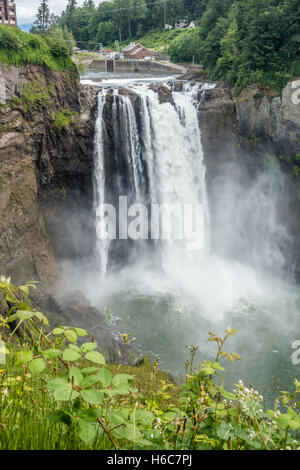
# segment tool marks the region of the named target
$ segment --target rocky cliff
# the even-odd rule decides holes
[[[93,207],[94,128],[96,115],[98,87],[81,87],[78,76],[74,71],[61,73],[37,66],[8,67],[0,63],[0,274],[10,275],[14,283],[23,283],[29,280],[40,281],[40,288],[33,298],[34,303],[50,317],[52,325],[67,324],[85,328],[94,335],[111,359],[125,363],[135,363],[136,357],[112,333],[106,323],[104,314],[92,306],[81,291],[68,292],[58,284],[60,264],[68,260],[81,265],[94,257],[95,233]],[[0,298],[2,314],[10,309],[5,300]]]
[[[255,85],[246,88],[239,96],[235,96],[234,91],[222,83],[214,88],[199,94],[198,100],[200,124],[207,172],[206,176],[210,203],[212,211],[217,204],[220,194],[230,192],[230,186],[237,183],[245,191],[255,180],[259,175],[269,167],[278,167],[285,174],[288,181],[288,194],[282,194],[282,202],[279,212],[280,223],[287,230],[291,240],[289,249],[287,270],[295,267],[297,278],[300,272],[300,243],[298,234],[300,230],[300,189],[299,180],[300,170],[299,166],[300,150],[300,106],[293,98],[294,90],[292,82],[288,84],[283,91],[282,95],[274,90],[261,90]],[[216,224],[214,234],[220,221],[217,217],[212,223]],[[286,189],[278,185],[278,193]],[[221,241],[215,240],[216,245]]]
[[[0,64],[1,99],[0,112],[0,214],[1,226],[0,249],[0,271],[12,276],[15,282],[22,282],[26,279],[33,279],[44,282],[54,282],[57,276],[56,257],[83,256],[91,250],[90,235],[90,220],[83,220],[83,213],[92,212],[93,139],[96,98],[96,90],[86,86],[84,92],[80,87],[78,76],[73,72],[61,73],[37,66],[9,67]],[[79,246],[72,235],[71,220],[79,231],[87,232],[85,247]]]

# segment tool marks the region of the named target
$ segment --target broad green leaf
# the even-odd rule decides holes
[[[87,444],[89,444],[94,438],[96,434],[95,425],[94,425],[91,423],[86,421],[80,420],[78,424],[79,430],[79,437]]]
[[[30,319],[35,315],[35,312],[33,312],[25,310],[18,310],[16,313],[19,319],[23,321]]]
[[[68,345],[68,349],[69,348],[80,353],[81,351],[81,349],[75,344],[72,343]]]
[[[19,318],[17,314],[11,314],[13,315],[9,315],[8,319],[7,317],[7,322],[10,323],[11,323]]]
[[[134,376],[133,375],[125,374],[118,374],[113,377],[112,384],[115,386],[117,386],[122,383],[128,384],[128,382],[133,380]]]
[[[69,383],[65,384],[67,385],[62,385],[58,387],[54,390],[54,396],[55,400],[60,401],[67,401],[76,399],[79,395],[80,394],[72,389],[72,385]]]
[[[26,294],[28,297],[29,293],[29,287],[27,286],[19,286],[19,290],[20,290]]]
[[[24,302],[18,302],[18,305],[17,303],[18,310],[26,311],[30,311],[30,309],[28,305]]]
[[[129,389],[129,385],[126,383],[121,383],[112,390],[110,391],[113,392],[114,394],[123,395],[127,395],[130,393]]]
[[[147,410],[141,408],[136,410],[135,417],[136,422],[144,427],[147,427],[151,426],[155,418],[155,415],[151,412]]]
[[[64,332],[64,328],[62,327],[57,327],[59,328],[55,328],[52,333],[54,335],[62,335]]]
[[[82,399],[86,402],[93,405],[100,404],[104,401],[103,400],[104,397],[102,392],[98,390],[92,388],[92,389],[81,390],[80,394],[81,394]]]
[[[37,359],[33,359],[28,365],[29,369],[32,374],[36,374],[40,373],[46,368],[46,364],[44,359],[42,358],[35,358]]]
[[[61,351],[57,349],[49,349],[42,352],[43,356],[47,358],[45,359],[53,359],[58,357],[61,353]]]
[[[49,325],[48,319],[47,318],[43,313],[39,312],[34,312],[34,316],[41,322],[42,322],[46,325]]]
[[[107,387],[111,385],[112,380],[112,376],[111,372],[107,369],[106,368],[102,368],[96,375],[103,385],[105,387]]]
[[[114,410],[109,414],[109,418],[110,422],[117,426],[127,423],[129,420],[130,415],[130,411],[128,409],[127,413],[122,413],[122,411],[116,410]]]
[[[20,351],[14,354],[14,361],[16,365],[19,365],[24,364],[30,362],[33,358],[33,354],[31,350],[22,350],[24,351]]]
[[[97,372],[101,370],[101,368],[97,367],[86,367],[88,368],[83,368],[82,367],[81,372],[86,375],[91,374]]]
[[[69,383],[66,378],[60,377],[55,377],[57,378],[52,379],[47,382],[47,387],[50,391],[54,392],[57,388],[70,384]]]
[[[230,438],[234,438],[235,436],[231,424],[225,422],[221,422],[220,426],[218,426],[217,431],[217,436],[221,438],[222,439],[227,440]]]
[[[81,385],[82,388],[89,388],[93,386],[94,385],[99,382],[99,377],[96,376],[98,375],[91,374],[93,375],[89,375],[82,380]]]
[[[7,301],[12,304],[15,304],[16,300],[11,296],[8,294],[7,294],[5,298],[6,300]]]
[[[86,410],[81,410],[78,412],[78,416],[84,420],[87,421],[95,422],[102,414],[102,408],[101,408],[97,407],[99,408],[90,408]]]
[[[65,337],[72,343],[76,343],[77,341],[77,336],[76,332],[70,329],[66,330],[64,332]]]
[[[78,352],[73,350],[69,348],[63,352],[63,359],[69,362],[73,362],[77,360],[81,357],[79,353]]]
[[[94,342],[87,342],[82,344],[80,349],[85,353],[87,353],[96,349],[97,348],[97,344],[96,342],[92,343]]]
[[[83,375],[80,370],[80,369],[74,366],[72,366],[69,371],[69,378],[72,383],[72,377],[74,377],[74,383],[75,385],[79,385],[82,383],[83,379]]]
[[[96,351],[90,351],[92,352],[88,352],[85,356],[85,359],[90,361],[101,365],[105,365],[105,360],[104,356],[100,353]]]
[[[137,426],[132,425],[134,424],[128,423],[126,426],[124,435],[126,439],[132,442],[135,442],[141,439],[143,439],[143,437]]]
[[[222,396],[227,399],[230,400],[236,400],[237,398],[235,394],[227,391],[224,389],[222,392]]]
[[[79,328],[74,328],[75,331],[77,335],[81,337],[86,336],[88,336],[88,332],[87,334],[86,330]]]

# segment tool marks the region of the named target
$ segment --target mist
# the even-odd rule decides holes
[[[212,330],[221,333],[229,325],[239,331],[228,347],[240,353],[244,360],[229,367],[228,381],[232,383],[239,378],[250,380],[259,388],[269,389],[276,379],[279,387],[285,385],[293,370],[290,361],[292,343],[297,322],[297,312],[300,300],[293,282],[291,266],[293,262],[293,241],[288,231],[285,210],[289,206],[290,192],[289,181],[270,157],[250,179],[243,165],[235,162],[225,164],[211,183],[207,185],[205,157],[202,145],[196,102],[200,86],[205,90],[205,85],[185,86],[181,92],[172,91],[172,101],[161,103],[158,95],[146,84],[127,84],[127,93],[120,93],[118,89],[104,88],[99,97],[98,117],[95,133],[95,170],[94,189],[95,207],[102,202],[116,203],[117,197],[126,195],[131,202],[160,203],[199,203],[205,206],[205,245],[202,251],[188,252],[180,242],[172,241],[118,240],[108,241],[98,240],[94,259],[87,262],[61,261],[61,270],[64,289],[83,291],[90,301],[102,311],[109,309],[113,331],[131,331],[136,338],[136,346],[144,354],[161,358],[161,366],[179,379],[183,373],[186,356],[186,344],[200,344],[199,358],[214,357],[213,346],[207,342],[208,332]],[[73,237],[77,240],[80,235],[73,224]],[[98,221],[95,214],[95,228]]]

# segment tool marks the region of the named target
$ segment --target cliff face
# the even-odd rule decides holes
[[[56,258],[84,255],[91,250],[90,233],[91,220],[82,220],[82,214],[87,212],[92,213],[93,133],[97,90],[85,86],[85,92],[81,89],[77,75],[73,72],[61,73],[37,66],[27,66],[15,68],[0,64],[0,259],[0,272],[12,276],[16,283],[31,279],[53,283],[57,276]],[[85,251],[72,237],[67,219],[73,220],[78,231],[87,231]]]
[[[203,94],[199,95],[199,117],[207,171],[206,175],[209,199],[212,213],[220,203],[220,198],[231,192],[232,187],[239,187],[241,193],[245,192],[258,178],[264,171],[273,167],[279,167],[286,176],[288,189],[279,185],[277,192],[280,202],[278,209],[278,216],[280,224],[286,229],[290,238],[289,256],[287,269],[294,265],[298,277],[300,270],[300,243],[299,239],[300,221],[299,159],[300,149],[300,107],[293,98],[294,89],[290,82],[283,91],[282,96],[273,90],[263,93],[254,85],[244,90],[240,96],[236,97],[231,89],[221,84],[214,89],[208,90]],[[219,218],[212,218],[212,222],[215,226],[213,232],[218,233],[218,224],[225,222],[222,213]],[[212,240],[212,244],[218,245],[221,240]],[[226,212],[226,200],[223,207]]]

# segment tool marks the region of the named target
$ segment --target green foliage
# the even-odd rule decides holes
[[[25,64],[29,64],[44,65],[51,69],[55,70],[64,71],[75,68],[75,66],[70,57],[70,51],[65,47],[65,43],[61,44],[58,41],[46,36],[39,36],[26,33],[17,28],[13,28],[6,26],[0,26],[0,62],[10,65],[17,66]]]
[[[68,108],[63,108],[62,110],[55,113],[55,118],[53,123],[53,127],[54,129],[59,131],[60,130],[64,127],[68,127],[73,121],[76,118],[77,114],[76,112],[72,111]],[[65,189],[62,189],[63,198],[64,197],[66,197],[66,193]]]
[[[199,32],[201,40],[200,53],[203,64],[212,78],[225,80],[236,87],[239,92],[247,84],[256,82],[281,89],[296,73],[299,56],[299,35],[296,31],[296,24],[300,17],[300,3],[293,0],[262,0],[258,2],[254,0],[208,0],[207,8],[199,23]]]
[[[223,338],[210,332],[209,341],[216,344],[217,352],[215,360],[197,363],[198,346],[189,346],[190,358],[186,363],[186,380],[176,395],[172,391],[177,387],[170,381],[162,380],[156,364],[145,369],[144,386],[137,386],[136,378],[143,365],[131,369],[132,373],[128,373],[126,367],[107,364],[95,341],[78,342],[78,338],[85,338],[89,335],[82,329],[62,325],[51,331],[45,316],[27,305],[29,289],[36,286],[32,283],[16,288],[10,280],[2,276],[0,280],[0,293],[11,306],[7,319],[0,318],[0,333],[14,322],[25,325],[29,333],[20,344],[15,342],[13,332],[5,339],[8,363],[0,369],[0,387],[1,397],[0,416],[1,432],[0,449],[120,449],[185,450],[189,449],[248,450],[299,449],[300,423],[300,381],[294,380],[295,392],[283,392],[271,410],[263,410],[263,397],[251,387],[247,388],[240,380],[231,394],[225,390],[223,384],[224,367],[220,363],[224,358],[232,362],[242,359],[236,352],[231,353],[224,350],[227,339],[236,335],[236,330],[227,328]]]
[[[153,30],[159,28],[163,30],[164,20],[164,8],[163,3],[150,3],[145,0],[112,0],[100,2],[97,7],[91,2],[87,2],[81,7],[77,7],[74,3],[70,2],[65,10],[62,14],[59,21],[60,26],[67,26],[72,32],[79,48],[93,50],[98,48],[98,43],[102,43],[106,45],[113,44],[116,39],[121,42],[128,42],[133,38],[139,38],[144,36]],[[201,15],[205,7],[206,0],[173,0],[168,2],[167,9],[167,23],[174,26],[176,20],[187,16],[189,21],[198,19]],[[157,50],[156,46],[153,47]]]
[[[37,15],[36,16],[36,20],[34,24],[38,31],[42,33],[46,33],[50,25],[50,12],[48,4],[48,0],[41,0],[41,3],[38,9]]]
[[[198,29],[192,29],[190,30],[186,30],[175,39],[173,41],[168,48],[168,52],[173,62],[190,62],[195,61],[196,63],[200,63],[200,39]]]
[[[12,102],[12,106],[18,108],[22,107],[23,111],[26,113],[32,113],[41,106],[45,107],[50,100],[53,94],[53,90],[51,86],[46,86],[37,80],[33,80],[24,84],[22,92],[22,98],[13,97]]]

